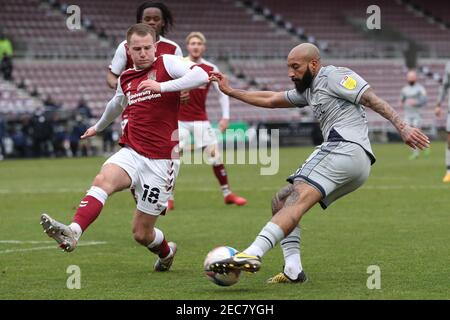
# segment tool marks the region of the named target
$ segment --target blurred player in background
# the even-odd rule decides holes
[[[446,65],[444,73],[442,85],[439,92],[437,104],[435,111],[437,117],[441,117],[441,107],[450,86],[450,61]],[[446,125],[447,137],[446,159],[446,163],[447,171],[443,179],[443,182],[450,183],[450,95],[449,97],[448,108]]]
[[[179,56],[183,56],[181,48],[174,42],[164,37],[173,26],[174,20],[172,13],[165,4],[157,2],[146,2],[137,7],[136,18],[136,23],[145,23],[152,27],[155,31],[157,39],[155,57],[158,57],[163,54],[173,54]],[[115,89],[117,88],[117,79],[122,72],[130,68],[133,68],[133,63],[130,56],[127,52],[126,47],[126,40],[125,40],[119,44],[109,67],[109,71],[107,75],[107,82],[110,88]]]
[[[221,90],[226,94],[249,104],[265,108],[286,108],[311,106],[316,117],[320,123],[325,142],[316,149],[299,169],[287,179],[290,184],[281,189],[272,200],[272,218],[261,231],[252,244],[242,252],[211,265],[211,270],[215,272],[226,272],[237,269],[254,272],[259,270],[262,256],[280,242],[284,257],[284,267],[282,272],[269,279],[268,283],[301,283],[307,280],[300,259],[300,229],[298,224],[305,213],[318,202],[325,209],[333,202],[360,187],[367,179],[375,159],[368,136],[368,126],[363,106],[369,107],[390,121],[397,130],[406,144],[413,148],[428,148],[429,140],[420,130],[405,123],[389,104],[377,96],[366,81],[350,69],[331,66],[322,67],[318,47],[308,43],[303,43],[292,49],[287,58],[288,75],[295,84],[295,89],[283,92],[237,90],[230,87],[227,78],[219,73],[212,73],[210,79],[218,82]]]
[[[99,215],[107,199],[111,194],[131,187],[135,188],[137,203],[133,226],[134,239],[159,256],[154,267],[154,271],[167,271],[171,266],[176,250],[176,244],[167,242],[162,231],[154,227],[159,215],[166,210],[168,198],[175,182],[180,162],[176,148],[178,141],[172,138],[174,131],[178,137],[179,90],[196,88],[208,83],[208,75],[202,68],[195,66],[189,67],[181,58],[171,55],[164,55],[155,59],[155,38],[154,30],[146,24],[136,24],[127,31],[127,50],[134,64],[134,68],[127,70],[121,74],[116,94],[108,104],[100,120],[83,134],[82,139],[91,137],[102,131],[120,115],[124,108],[130,109],[119,144],[123,147],[105,162],[100,172],[95,178],[86,196],[82,199],[71,224],[67,226],[53,219],[46,214],[42,214],[41,223],[46,233],[55,240],[63,250],[70,252],[74,250],[81,235]]]
[[[426,106],[427,102],[427,94],[425,88],[421,84],[417,83],[417,76],[416,71],[410,70],[407,74],[407,80],[408,84],[402,88],[401,93],[401,105],[404,110],[405,114],[405,121],[410,125],[421,129],[422,123],[422,109]],[[415,148],[416,149],[412,149],[412,153],[408,159],[412,160],[416,159],[419,155],[419,149]],[[425,151],[425,155],[429,155],[429,147]]]
[[[223,132],[228,128],[229,114],[229,97],[220,91],[216,82],[211,82],[204,86],[182,94],[179,118],[180,148],[183,150],[189,150],[190,142],[190,135],[193,134],[196,149],[201,148],[206,152],[209,161],[212,165],[214,173],[221,187],[225,204],[235,204],[241,206],[246,204],[247,200],[232,193],[228,183],[228,176],[219,152],[218,143],[215,131],[211,127],[206,110],[206,105],[207,95],[212,83],[212,85],[219,95],[219,101],[222,111],[222,118],[219,122],[219,129]],[[186,39],[186,47],[189,54],[187,59],[199,66],[208,73],[212,71],[219,71],[216,65],[204,59],[203,55],[206,49],[206,37],[200,32],[191,32]]]

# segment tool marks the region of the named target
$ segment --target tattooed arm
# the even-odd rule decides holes
[[[363,94],[359,102],[361,104],[373,110],[391,122],[397,130],[406,144],[415,149],[417,148],[422,149],[427,148],[430,142],[428,137],[422,133],[420,129],[412,127],[407,124],[402,120],[397,112],[385,101],[377,96],[371,88],[368,88]]]

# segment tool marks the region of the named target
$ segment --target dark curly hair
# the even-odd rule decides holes
[[[150,8],[157,8],[161,11],[163,20],[164,20],[164,26],[162,27],[161,34],[163,37],[172,28],[174,23],[174,19],[172,14],[168,7],[163,3],[157,2],[143,2],[137,9],[136,16],[136,20],[137,24],[142,22],[142,17],[145,10],[145,9]]]

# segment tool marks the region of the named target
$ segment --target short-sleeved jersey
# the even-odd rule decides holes
[[[179,121],[204,121],[208,120],[206,109],[206,101],[208,92],[211,85],[211,81],[206,85],[189,91],[189,99],[188,103],[180,105]],[[200,67],[208,73],[212,71],[218,71],[217,66],[203,59],[195,65]]]
[[[450,87],[450,63],[449,61],[446,65],[444,73],[443,78],[442,84],[439,91],[438,100],[438,104],[444,103],[443,102],[448,91]],[[448,110],[450,114],[450,96],[449,94],[448,105]]]
[[[375,159],[368,136],[368,131],[367,120],[364,107],[359,104],[362,95],[370,86],[365,80],[353,71],[347,68],[331,66],[327,66],[321,68],[313,80],[311,85],[302,95],[295,89],[285,92],[286,99],[293,105],[298,107],[311,106],[315,116],[319,123],[323,136],[326,141],[348,141],[358,144],[363,148],[374,163]]]
[[[419,112],[419,109],[425,106],[427,102],[427,94],[425,89],[421,84],[416,83],[413,85],[408,85],[403,87],[401,91],[401,101],[404,102],[409,99],[413,99],[417,102],[413,105],[405,104],[405,113],[412,112],[414,113]]]
[[[163,56],[159,56],[149,68],[143,70],[129,69],[122,73],[120,77],[120,88],[128,100],[128,104],[123,113],[123,133],[118,144],[122,146],[128,146],[143,156],[153,159],[171,159],[179,156],[174,152],[174,148],[178,143],[178,136],[177,132],[178,126],[179,98],[179,92],[153,93],[149,91],[137,91],[138,84],[143,81],[150,78],[158,82],[162,82],[173,80],[164,63]]]
[[[128,69],[133,68],[133,63],[125,48],[126,40],[122,41],[117,48],[114,56],[109,67],[112,73],[116,75],[120,75],[123,71]],[[182,51],[180,47],[174,42],[161,36],[159,40],[155,45],[156,45],[155,57],[158,57],[164,54],[171,54],[179,56],[182,56]]]

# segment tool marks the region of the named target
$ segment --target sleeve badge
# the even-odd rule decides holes
[[[344,87],[349,90],[352,90],[356,88],[357,87],[357,83],[355,79],[350,76],[345,76],[340,82],[340,84]]]

